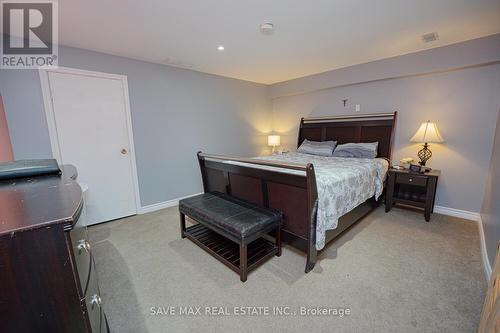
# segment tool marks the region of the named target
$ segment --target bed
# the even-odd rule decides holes
[[[294,153],[255,158],[241,158],[198,152],[198,158],[205,192],[218,191],[266,207],[274,208],[283,212],[284,216],[281,235],[284,242],[307,254],[305,269],[306,274],[313,269],[319,252],[330,242],[380,204],[384,187],[384,180],[391,156],[397,112],[376,114],[309,118],[302,118],[300,122],[297,147],[305,140],[319,141],[336,140],[339,144],[353,142],[378,142],[377,158],[372,160],[362,159],[325,157]]]

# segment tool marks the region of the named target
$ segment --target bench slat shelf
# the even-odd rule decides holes
[[[283,214],[279,211],[262,207],[219,192],[210,192],[180,200],[179,205],[181,237],[189,239],[229,268],[239,274],[242,282],[246,282],[248,272],[254,269],[261,264],[272,257],[281,255],[281,225]],[[186,229],[186,216],[196,223]],[[275,232],[274,242],[267,240],[269,232]]]
[[[240,249],[238,244],[222,236],[201,224],[196,224],[186,228],[185,232],[185,236],[234,271],[239,274],[240,270],[240,262],[239,251]],[[276,255],[279,249],[275,244],[261,237],[248,244],[248,271],[253,270],[268,259]]]

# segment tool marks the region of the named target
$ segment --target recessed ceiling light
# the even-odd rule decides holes
[[[220,51],[222,51],[226,48],[222,45],[220,45],[216,48]]]

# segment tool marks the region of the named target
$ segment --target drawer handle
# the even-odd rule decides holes
[[[91,297],[90,301],[91,307],[93,310],[95,306],[100,307],[102,302],[101,297],[99,295],[95,294]]]
[[[413,178],[409,178],[409,182],[413,182]]]
[[[79,255],[84,249],[86,252],[90,252],[91,246],[89,242],[87,240],[83,239],[78,241],[77,248],[79,252]]]

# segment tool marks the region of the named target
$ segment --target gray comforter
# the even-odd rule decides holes
[[[316,234],[316,248],[320,251],[325,245],[325,235],[327,230],[336,228],[339,218],[373,196],[377,199],[382,194],[384,182],[389,163],[383,159],[371,159],[328,157],[297,153],[285,153],[287,154],[258,157],[258,159],[296,163],[302,164],[313,163],[315,170],[318,193],[318,212]]]

